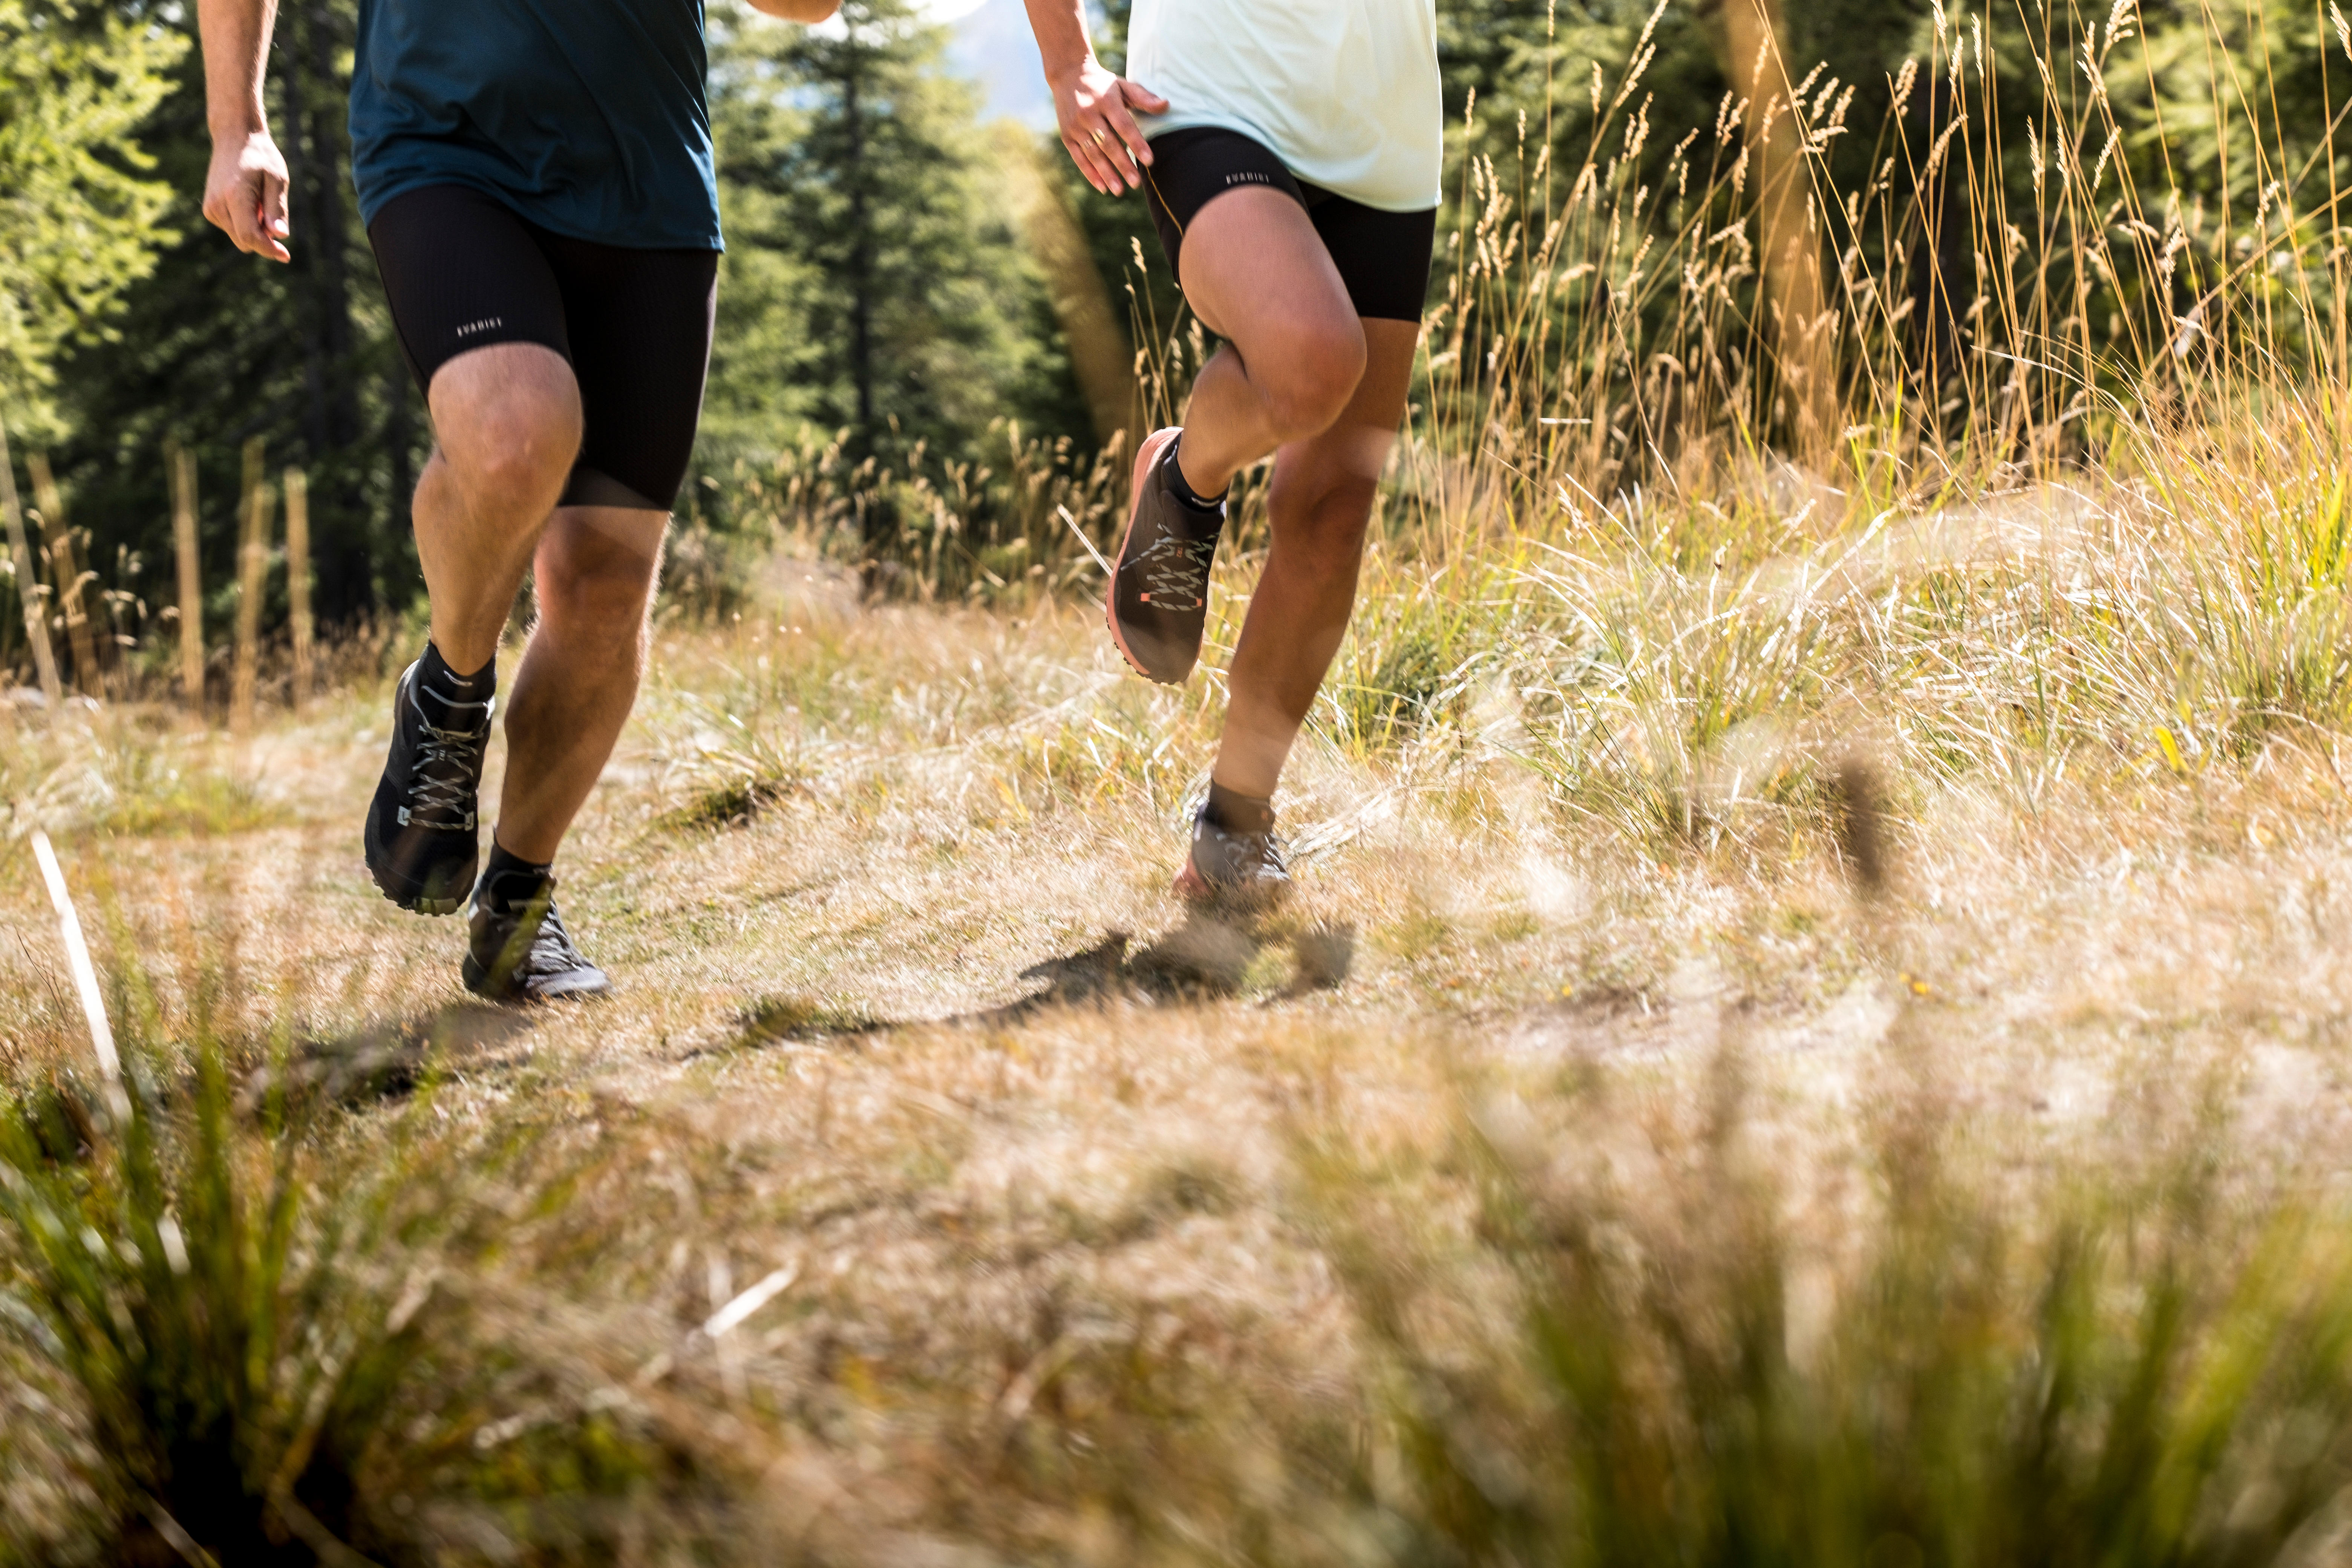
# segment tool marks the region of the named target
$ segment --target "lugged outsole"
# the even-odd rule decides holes
[[[373,882],[387,900],[406,911],[436,917],[459,912],[471,889],[473,868],[468,868],[465,889],[449,898],[428,898],[425,887],[397,877],[377,864],[382,849],[374,833],[374,806],[372,802],[363,837],[363,857]]]
[[[371,863],[369,868],[372,880],[384,898],[404,911],[431,916],[444,916],[459,912],[466,902],[466,896],[444,899],[427,898],[420,892],[403,892]]]
[[[1165,681],[1147,669],[1132,652],[1119,629],[1116,613],[1117,573],[1124,557],[1139,509],[1141,490],[1151,468],[1168,446],[1181,435],[1181,426],[1171,426],[1156,431],[1140,444],[1131,479],[1129,513],[1112,559],[1113,570],[1106,586],[1105,613],[1107,628],[1120,657],[1133,672],[1154,684],[1179,686],[1183,680]]]

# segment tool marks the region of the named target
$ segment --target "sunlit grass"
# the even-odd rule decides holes
[[[200,741],[137,705],[8,729],[0,792],[62,839],[141,1077],[135,1123],[102,1127],[46,899],[11,840],[1,861],[0,1562],[104,1560],[182,1531],[219,1561],[355,1550],[379,1561],[1242,1563],[2315,1562],[2335,1552],[2352,1416],[2347,1388],[2347,810],[2340,747],[2352,721],[2341,371],[2313,356],[2344,308],[2315,265],[2258,273],[2209,298],[2195,334],[2065,321],[2119,240],[1990,275],[1981,311],[2011,334],[1927,378],[1889,310],[1927,218],[1873,192],[1824,246],[1823,323],[1787,339],[1771,324],[1730,114],[1682,146],[1684,180],[1644,189],[1607,114],[1591,159],[1472,167],[1411,426],[1388,474],[1358,614],[1279,801],[1301,881],[1295,908],[1248,926],[1184,917],[1165,897],[1222,713],[1221,677],[1267,538],[1262,485],[1244,480],[1199,680],[1168,692],[1123,674],[1091,599],[1126,470],[1003,429],[1000,466],[863,468],[818,445],[709,488],[681,541],[640,717],[562,866],[567,919],[622,984],[610,1007],[506,1018],[462,1005],[450,931],[385,910],[355,866],[355,805],[380,753],[382,640],[304,723]],[[1170,407],[1208,345],[1184,321],[1145,335],[1146,395]],[[2222,253],[2263,218],[2137,194],[2139,206]],[[2113,199],[2063,166],[2039,235]],[[1836,429],[1806,431],[1821,366],[1783,363],[1807,343],[1836,367]],[[2095,96],[2051,121],[2095,149],[2109,129]],[[2005,197],[1986,186],[1969,217],[1997,252]]]

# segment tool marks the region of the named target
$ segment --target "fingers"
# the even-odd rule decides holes
[[[1171,106],[1166,99],[1138,83],[1122,78],[1119,84],[1122,98],[1126,105],[1148,114],[1156,115],[1167,113]]]
[[[288,181],[284,175],[265,170],[261,174],[257,217],[261,232],[262,244],[256,247],[258,253],[281,261],[290,260],[290,254],[282,241],[290,235],[288,198]]]
[[[1124,103],[1115,97],[1108,102],[1103,111],[1105,122],[1133,182],[1139,186],[1140,175],[1137,169],[1138,164],[1149,165],[1152,160],[1149,143]]]
[[[283,181],[278,182],[276,218],[269,216],[268,176],[247,176],[226,203],[224,227],[241,250],[279,261],[290,261],[290,254],[277,236],[286,231]]]
[[[1153,161],[1149,145],[1129,108],[1150,113],[1166,112],[1167,101],[1140,85],[1113,78],[1114,88],[1099,99],[1082,89],[1073,100],[1066,99],[1063,112],[1063,141],[1075,163],[1097,191],[1113,196],[1142,188],[1142,168]]]
[[[1134,149],[1143,146],[1140,136],[1130,130],[1123,136],[1116,121],[1107,112],[1103,123],[1094,133],[1094,146],[1127,190],[1139,189],[1143,181]],[[1143,155],[1143,161],[1149,162],[1148,149]],[[1126,119],[1122,112],[1118,119]]]
[[[250,178],[241,178],[219,205],[222,210],[215,219],[241,250],[250,253],[261,252],[264,243],[260,224],[257,182]]]
[[[1132,186],[1120,174],[1105,153],[1099,127],[1087,127],[1082,123],[1080,127],[1065,134],[1064,143],[1080,172],[1100,194],[1116,196]]]
[[[287,183],[261,172],[248,172],[234,184],[215,189],[205,197],[205,218],[231,238],[239,250],[275,261],[290,261],[294,257],[281,240],[291,232],[291,224],[287,224]]]

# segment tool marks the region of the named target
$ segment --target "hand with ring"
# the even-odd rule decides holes
[[[1050,80],[1063,143],[1081,173],[1097,191],[1113,196],[1141,188],[1141,166],[1152,162],[1150,148],[1133,117],[1133,110],[1156,115],[1168,111],[1168,101],[1138,83],[1112,73],[1089,53],[1076,67]]]

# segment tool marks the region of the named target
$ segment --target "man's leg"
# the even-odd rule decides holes
[[[614,507],[565,507],[556,510],[538,542],[534,563],[538,616],[518,671],[507,710],[508,760],[496,828],[497,847],[526,862],[551,863],[567,829],[596,783],[634,705],[648,644],[647,612],[657,579],[667,512]]]
[[[397,685],[386,763],[362,827],[366,863],[379,889],[402,908],[434,914],[455,912],[474,883],[479,856],[476,798],[496,686],[493,660],[522,570],[567,479],[583,436],[582,403],[572,372],[562,354],[537,342],[511,342],[484,346],[451,358],[432,375],[428,394],[437,443],[414,497],[413,517],[432,611],[432,644]]]
[[[579,452],[583,426],[579,390],[564,356],[536,343],[509,342],[475,350],[449,361],[434,376],[428,398],[437,443],[416,488],[413,521],[431,605],[433,642],[452,670],[478,671],[493,659],[523,574]]]
[[[1268,497],[1272,537],[1265,566],[1254,593],[1231,666],[1227,717],[1213,780],[1223,789],[1244,797],[1271,798],[1290,750],[1342,640],[1351,614],[1365,533],[1379,480],[1405,409],[1420,330],[1414,321],[1362,320],[1367,353],[1365,372],[1344,412],[1326,430],[1284,447],[1277,457]]]

